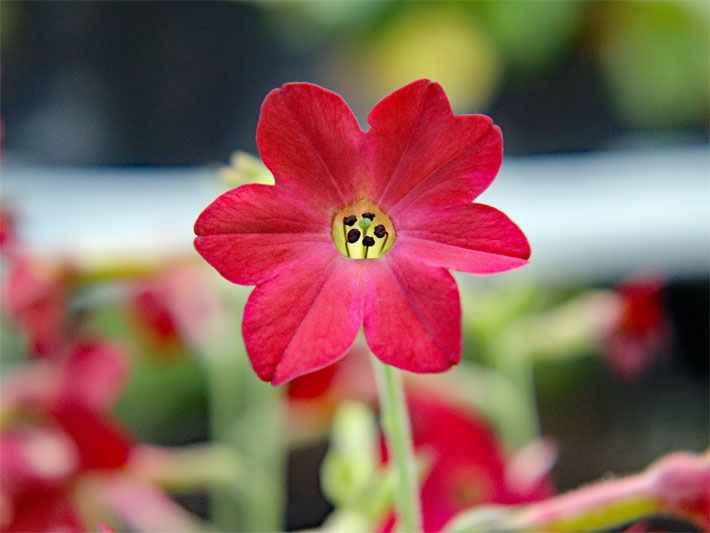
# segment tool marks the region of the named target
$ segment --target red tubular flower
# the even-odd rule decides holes
[[[505,214],[484,204],[471,203],[493,180],[502,161],[502,136],[499,128],[483,115],[454,115],[442,87],[427,80],[418,80],[394,92],[376,105],[367,118],[371,129],[363,133],[349,107],[337,94],[308,83],[288,84],[271,92],[263,103],[257,133],[260,156],[274,176],[275,186],[247,184],[222,195],[201,214],[195,225],[195,246],[199,253],[226,278],[235,283],[256,286],[246,306],[242,328],[247,352],[258,377],[277,385],[330,364],[345,354],[363,323],[368,344],[375,355],[385,363],[414,372],[442,372],[459,361],[461,350],[461,316],[458,289],[447,269],[486,275],[526,265],[530,250],[524,234]]]

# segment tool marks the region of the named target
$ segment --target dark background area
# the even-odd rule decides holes
[[[369,33],[397,26],[399,13],[407,13],[407,2],[380,2],[379,13],[364,23],[325,28],[289,12],[294,3],[210,2],[2,2],[2,110],[5,150],[23,154],[29,159],[50,164],[77,165],[191,165],[222,161],[237,147],[255,153],[254,133],[261,101],[269,90],[294,79],[335,83],[348,101],[365,90],[352,84],[349,65],[343,58],[341,78],[325,71],[326,60],[338,50],[368,46],[373,39]],[[636,124],[614,107],[614,87],[604,76],[592,46],[598,39],[589,37],[597,17],[613,8],[615,2],[588,2],[580,6],[576,17],[580,30],[541,67],[520,68],[515,62],[506,66],[481,108],[464,110],[489,112],[504,129],[507,155],[587,150],[614,147],[642,134],[645,144],[708,142],[706,112],[665,124],[656,122],[654,127]],[[485,3],[461,3],[453,7],[485,21]],[[305,47],[300,46],[293,26],[318,34],[318,41]],[[366,110],[380,97],[367,93],[362,98]],[[437,8],[435,4],[420,1],[419,7]]]

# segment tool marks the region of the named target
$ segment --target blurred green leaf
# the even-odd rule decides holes
[[[634,125],[646,127],[662,127],[706,124],[710,87],[710,48],[708,40],[709,6],[707,2],[676,2],[615,2],[604,6],[599,18],[595,44],[601,67],[613,92],[613,100],[622,114]]]
[[[363,493],[371,486],[378,463],[376,422],[373,414],[366,405],[355,403],[346,403],[339,406],[334,419],[329,450],[321,469],[321,481],[324,493],[338,507],[358,506],[363,497]]]
[[[495,42],[513,74],[520,72],[524,73],[544,68],[548,66],[567,49],[578,30],[583,12],[583,2],[572,1],[508,0],[504,1],[472,2],[467,4],[473,12],[480,16],[486,30]]]
[[[135,360],[129,381],[115,409],[116,413],[142,441],[165,444],[175,444],[188,442],[204,438],[204,422],[207,416],[206,383],[199,361],[193,357],[180,357],[167,360],[155,358],[139,358]]]

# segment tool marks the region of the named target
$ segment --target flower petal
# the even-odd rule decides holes
[[[441,86],[428,80],[418,80],[396,91],[377,104],[368,117],[371,127],[367,135],[372,151],[372,172],[382,183],[375,197],[380,208],[389,213],[400,202],[408,203],[414,199],[420,202],[468,203],[480,194],[494,179],[502,160],[502,137],[500,131],[486,115],[454,115],[447,98]]]
[[[279,275],[257,286],[250,296],[245,308],[242,328],[246,349],[254,369],[261,379],[278,385],[308,372],[314,371],[334,362],[345,354],[352,343],[362,322],[362,296],[360,271],[351,261],[336,254],[313,255],[291,264]]]
[[[79,454],[82,469],[88,470],[95,469],[110,469],[122,467],[127,461],[132,449],[133,443],[129,435],[110,420],[80,402],[63,399],[50,409],[51,415],[71,438],[76,446]]]
[[[331,220],[321,221],[310,216],[308,204],[289,194],[279,187],[259,184],[249,184],[231,190],[221,195],[202,212],[195,223],[195,233],[199,236],[244,233],[260,234],[269,233],[316,233],[320,231],[330,232]]]
[[[115,512],[130,530],[138,532],[165,533],[174,532],[198,532],[205,531],[207,527],[157,487],[139,478],[133,478],[125,475],[112,477],[109,482],[100,485],[101,495],[105,495],[106,499]]]
[[[316,217],[311,217],[306,208],[281,189],[274,186],[253,184],[243,186],[225,193],[204,210],[195,224],[195,247],[202,256],[227,279],[237,284],[252,285],[274,274],[315,245],[326,242],[335,251],[330,234],[330,221],[321,221]]]
[[[421,217],[406,217],[397,229],[398,240],[396,244],[402,254],[439,266],[476,274],[490,274],[506,271],[525,265],[530,255],[530,249],[527,239],[520,229],[503,212],[484,204],[473,203],[420,213]]]
[[[442,372],[459,361],[461,353],[461,313],[458,289],[452,276],[443,268],[433,268],[397,252],[394,247],[384,260],[373,261],[369,266],[372,288],[365,303],[364,320],[365,333],[370,349],[382,362],[413,372]]]
[[[67,400],[83,404],[99,412],[106,412],[113,406],[125,383],[128,369],[128,361],[126,357],[111,345],[90,341],[83,341],[78,344],[63,366],[58,379],[58,393],[60,401]]]
[[[365,175],[362,151],[365,146],[365,135],[361,130],[354,115],[343,99],[339,95],[315,85],[307,83],[290,83],[271,91],[263,103],[257,133],[257,143],[262,160],[273,174],[276,184],[287,189],[296,196],[305,198],[315,207],[324,208],[327,212],[350,203],[357,197],[356,183]]]

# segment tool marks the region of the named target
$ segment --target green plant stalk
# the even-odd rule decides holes
[[[211,437],[214,442],[219,443],[234,451],[235,455],[241,453],[237,445],[231,437],[230,429],[236,425],[238,414],[243,408],[243,398],[239,387],[234,385],[241,380],[240,366],[236,360],[236,352],[230,357],[218,350],[214,350],[210,353],[202,354],[206,365],[209,388],[209,413]],[[236,485],[214,486],[210,492],[210,513],[213,524],[219,529],[230,530],[237,528],[247,528],[241,510],[240,501],[242,497]]]
[[[283,531],[283,496],[282,492],[285,463],[285,448],[279,420],[282,416],[280,394],[278,390],[262,382],[254,376],[243,348],[227,343],[232,349],[215,351],[205,357],[210,387],[210,416],[212,440],[234,450],[234,456],[242,459],[242,478],[234,480],[233,484],[218,486],[211,491],[212,502],[211,507],[212,520],[217,528],[224,531]]]
[[[286,455],[285,439],[283,433],[281,391],[259,380],[251,369],[241,336],[231,325],[234,317],[228,314],[222,318],[217,317],[199,346],[208,377],[211,433],[213,441],[232,449],[242,464],[241,478],[233,484],[215,487],[211,492],[211,517],[216,528],[221,531],[284,531],[284,496],[283,492]],[[233,291],[233,308],[243,308],[247,291]]]
[[[397,369],[373,358],[373,365],[378,385],[382,426],[384,431],[389,455],[395,467],[397,478],[395,489],[395,500],[400,522],[400,529],[407,533],[422,532],[422,519],[417,478],[417,474],[412,441],[409,417],[405,399],[401,372]]]
[[[522,401],[518,406],[520,411],[515,418],[521,421],[512,433],[503,435],[506,444],[511,450],[516,450],[540,436],[540,427],[535,386],[534,368],[535,360],[526,350],[526,346],[521,337],[524,331],[517,323],[508,328],[490,345],[488,363],[497,371],[508,378],[518,392]]]

